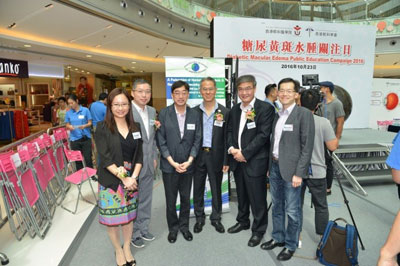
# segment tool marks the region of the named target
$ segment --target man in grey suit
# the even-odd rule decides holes
[[[171,93],[174,103],[160,111],[159,118],[161,126],[156,135],[157,143],[161,154],[160,167],[162,171],[166,200],[167,221],[169,230],[168,239],[169,243],[175,243],[179,229],[187,241],[191,241],[194,237],[189,230],[190,198],[190,194],[194,171],[193,161],[196,157],[201,146],[201,122],[199,112],[188,107],[186,103],[189,96],[189,84],[180,80],[173,83],[171,87]],[[180,211],[178,219],[176,211],[176,204],[178,192],[180,196]]]
[[[143,143],[143,165],[139,177],[139,203],[137,211],[137,217],[134,225],[134,229],[131,242],[134,247],[141,248],[145,246],[144,241],[142,240],[151,241],[155,239],[154,235],[149,232],[149,227],[151,215],[152,194],[155,169],[157,165],[157,150],[155,138],[156,128],[155,130],[156,111],[154,108],[147,105],[151,98],[151,87],[148,82],[142,79],[138,79],[133,84],[133,88],[131,94],[133,98],[132,105],[132,109],[134,120],[140,124]]]
[[[261,249],[270,250],[276,247],[284,247],[282,251],[278,254],[277,259],[281,261],[289,260],[293,255],[297,247],[300,229],[301,213],[301,189],[302,179],[308,176],[313,148],[315,131],[313,115],[310,111],[302,107],[296,106],[296,100],[299,96],[299,84],[290,78],[285,78],[280,81],[278,87],[278,94],[279,100],[282,104],[282,108],[275,117],[272,130],[270,158],[269,162],[270,166],[269,175],[270,189],[273,207],[272,212],[273,228],[271,240],[261,245]],[[288,220],[287,228],[285,230],[285,220],[287,214]]]

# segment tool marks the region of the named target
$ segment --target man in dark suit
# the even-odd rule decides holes
[[[201,145],[201,120],[198,112],[188,107],[186,103],[189,96],[189,85],[183,81],[177,81],[172,84],[171,93],[174,103],[160,111],[159,118],[161,125],[156,135],[157,142],[161,155],[160,167],[162,171],[166,198],[167,220],[169,230],[168,241],[173,244],[176,240],[179,229],[182,232],[183,236],[187,241],[191,241],[193,237],[189,229],[190,197],[191,187],[194,171],[193,161],[197,155]],[[180,207],[179,220],[176,211],[176,203],[178,191],[180,195]]]
[[[309,110],[296,105],[296,99],[298,98],[299,86],[297,82],[290,78],[285,78],[279,82],[278,89],[278,96],[283,108],[275,116],[272,132],[272,141],[269,166],[270,164],[269,177],[270,189],[273,206],[272,211],[273,228],[271,240],[261,245],[261,249],[270,250],[276,247],[284,247],[276,258],[281,261],[289,260],[296,250],[299,238],[301,207],[301,189],[302,179],[308,176],[313,148],[315,131],[313,115]],[[285,216],[288,215],[288,224],[285,230]]]
[[[219,233],[224,233],[225,229],[221,222],[222,204],[221,186],[222,182],[223,172],[227,172],[229,168],[227,160],[226,135],[226,122],[228,118],[228,109],[216,102],[215,96],[217,91],[215,79],[208,77],[202,79],[200,83],[200,93],[203,98],[203,103],[195,107],[202,119],[202,147],[200,150],[195,162],[195,170],[193,196],[194,206],[194,210],[196,217],[196,222],[194,229],[194,233],[200,233],[205,223],[204,202],[204,193],[207,174],[210,183],[212,198],[212,212],[210,216],[211,223]]]
[[[268,161],[270,141],[270,135],[275,111],[273,106],[266,103],[255,98],[256,81],[253,75],[245,75],[238,78],[237,83],[238,94],[242,102],[234,106],[230,112],[227,130],[227,140],[228,152],[231,156],[230,167],[234,174],[235,181],[238,198],[238,206],[237,223],[228,229],[228,233],[236,233],[250,228],[250,222],[249,217],[250,211],[250,206],[254,218],[252,226],[252,235],[248,243],[249,246],[253,247],[259,244],[266,230],[268,222],[266,195],[266,176],[268,165]]]

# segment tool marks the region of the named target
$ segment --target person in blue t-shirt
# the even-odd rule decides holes
[[[393,141],[393,146],[389,156],[388,157],[386,161],[386,164],[392,168],[392,175],[393,181],[397,184],[399,197],[400,199],[400,136],[399,138],[400,131],[395,137]]]
[[[90,110],[92,117],[92,122],[94,130],[95,130],[97,123],[104,120],[105,118],[106,113],[107,95],[108,97],[107,93],[102,92],[99,96],[99,100],[91,104],[90,109]]]
[[[70,106],[70,110],[66,114],[65,119],[66,127],[70,132],[70,145],[72,150],[77,150],[81,151],[84,158],[87,167],[93,167],[92,156],[91,128],[92,122],[92,117],[89,109],[80,105],[79,104],[77,96],[73,94],[71,94],[68,99],[68,105]],[[81,169],[83,166],[81,162],[76,162],[76,166],[77,170]]]

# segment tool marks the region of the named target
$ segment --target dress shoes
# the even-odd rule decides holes
[[[194,233],[199,233],[201,232],[203,227],[205,223],[203,222],[196,222],[193,229]]]
[[[281,261],[285,261],[290,260],[294,253],[294,251],[292,251],[286,248],[285,248],[278,254],[277,259],[277,260]]]
[[[192,234],[189,230],[187,231],[182,232],[184,239],[188,241],[192,241],[193,240],[193,236]]]
[[[254,247],[260,244],[260,243],[262,239],[262,237],[258,235],[254,234],[253,234],[249,240],[248,242],[248,246],[253,247]]]
[[[241,223],[236,223],[236,224],[228,229],[228,233],[237,233],[243,230],[246,230],[250,228],[250,226],[249,225],[245,226],[240,224]]]
[[[171,243],[175,243],[177,238],[177,232],[169,232],[168,237],[168,241]]]
[[[267,250],[271,250],[275,248],[276,247],[282,247],[286,244],[284,243],[280,243],[275,241],[275,240],[272,239],[266,242],[261,245],[261,249]]]
[[[213,221],[212,220],[211,225],[215,227],[216,231],[220,233],[224,233],[225,231],[225,229],[223,225],[220,221]]]

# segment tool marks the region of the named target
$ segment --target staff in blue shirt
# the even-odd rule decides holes
[[[81,151],[83,156],[85,160],[86,166],[93,167],[92,158],[92,149],[91,134],[90,130],[92,123],[92,117],[89,109],[80,105],[79,104],[77,96],[73,94],[71,94],[68,99],[68,104],[71,108],[66,114],[65,121],[67,130],[70,130],[70,144],[72,150],[77,150]],[[76,162],[76,166],[77,170],[81,169],[83,166],[81,162]]]
[[[97,123],[103,121],[105,117],[106,113],[107,95],[108,97],[107,93],[103,93],[105,92],[99,94],[99,100],[91,104],[90,109],[90,110],[92,117],[92,123],[95,130]]]

